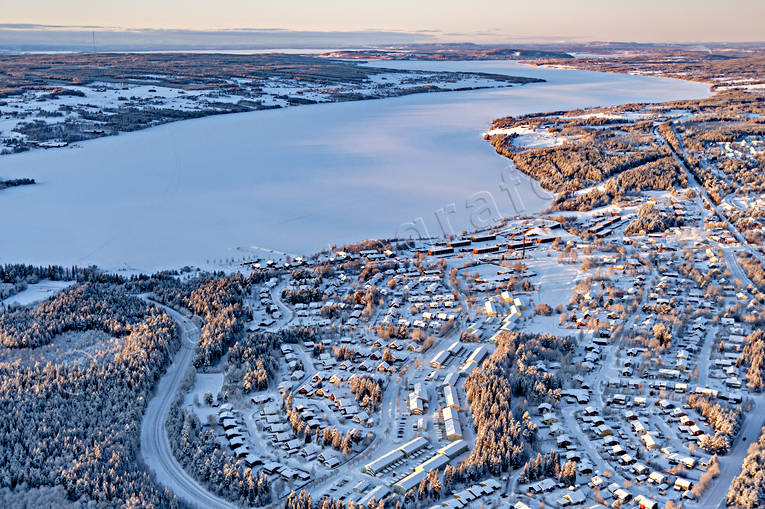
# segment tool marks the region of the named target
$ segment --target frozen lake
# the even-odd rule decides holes
[[[538,68],[510,62],[486,62],[382,62],[377,66],[491,72],[545,78],[548,82],[505,89],[416,95],[392,99],[317,105],[188,120],[133,133],[81,143],[81,147],[32,152],[0,157],[0,178],[31,177],[39,184],[0,191],[0,262],[55,263],[149,270],[190,264],[205,265],[207,260],[264,254],[251,250],[255,246],[306,254],[336,243],[397,235],[435,235],[485,224],[496,216],[535,212],[547,205],[549,200],[480,137],[490,121],[499,116],[591,106],[709,96],[708,85],[657,78]]]

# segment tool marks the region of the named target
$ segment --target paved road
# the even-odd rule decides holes
[[[156,394],[148,404],[141,429],[141,451],[144,461],[155,474],[159,483],[165,486],[177,496],[194,507],[218,509],[233,509],[237,506],[210,493],[185,472],[172,453],[165,426],[171,404],[178,391],[184,375],[191,364],[200,333],[200,329],[194,322],[168,307],[153,302],[177,322],[183,343],[173,362],[157,385]]]

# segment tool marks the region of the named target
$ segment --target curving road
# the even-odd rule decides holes
[[[194,352],[200,335],[200,329],[194,322],[172,309],[152,301],[153,304],[163,309],[178,325],[181,336],[181,347],[173,362],[157,385],[156,393],[149,403],[142,423],[140,440],[142,457],[149,468],[154,472],[159,483],[163,485],[184,501],[194,507],[218,509],[233,509],[237,506],[212,494],[185,472],[172,453],[165,426],[171,404],[178,391],[184,376],[193,359]]]
[[[285,327],[295,318],[295,311],[283,301],[280,294],[287,284],[282,283],[277,285],[272,289],[271,294],[272,302],[274,302],[281,312],[281,318],[266,330],[272,332],[276,332]]]

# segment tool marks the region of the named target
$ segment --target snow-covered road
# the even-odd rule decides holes
[[[711,507],[723,509],[727,506],[727,494],[734,477],[740,473],[743,462],[750,444],[758,440],[765,420],[762,410],[765,405],[765,395],[761,394],[753,397],[753,405],[750,411],[746,413],[743,425],[728,454],[719,457],[720,467],[720,476],[712,482],[709,489],[703,496],[704,507]]]
[[[154,473],[159,483],[167,488],[180,498],[193,507],[220,509],[233,509],[237,506],[210,493],[188,474],[184,470],[173,455],[168,438],[165,425],[171,404],[178,391],[184,376],[191,363],[200,334],[200,328],[191,320],[170,308],[151,302],[163,309],[178,324],[182,340],[181,347],[173,362],[158,384],[155,395],[149,403],[142,423],[141,434],[141,452],[144,462]]]

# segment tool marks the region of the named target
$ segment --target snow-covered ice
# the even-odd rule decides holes
[[[407,62],[385,62],[385,67],[500,73],[544,78],[549,82],[502,89],[416,95],[382,100],[316,105],[188,120],[128,134],[84,142],[79,147],[23,153],[0,158],[0,177],[33,177],[39,184],[4,190],[0,195],[0,262],[57,263],[149,270],[187,264],[204,264],[206,260],[242,256],[241,248],[257,245],[293,252],[313,251],[335,243],[421,231],[439,235],[446,218],[456,232],[475,225],[482,198],[493,199],[500,214],[532,213],[548,206],[549,199],[542,196],[480,137],[491,120],[500,116],[643,101],[656,101],[709,96],[706,84],[647,77],[537,68],[510,62]],[[500,186],[513,187],[513,199]]]

